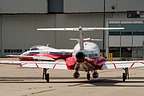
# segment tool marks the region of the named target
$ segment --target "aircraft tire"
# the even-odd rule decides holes
[[[76,80],[80,75],[78,72],[75,72],[73,75],[73,76]]]
[[[49,74],[48,72],[45,76],[45,79],[48,83],[49,81]]]
[[[126,73],[123,73],[123,81],[124,83],[127,77]]]
[[[87,73],[87,80],[90,80],[90,73]]]

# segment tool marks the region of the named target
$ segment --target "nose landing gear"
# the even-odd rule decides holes
[[[46,68],[44,68],[43,71],[43,79],[45,79],[48,83],[49,81],[49,73],[47,73],[48,69]]]
[[[124,83],[126,79],[129,79],[129,72],[128,68],[123,68],[125,72],[122,74],[123,80]]]
[[[88,70],[87,75],[87,80],[90,80],[90,74]]]

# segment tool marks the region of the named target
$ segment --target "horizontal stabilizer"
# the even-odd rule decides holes
[[[101,39],[96,39],[88,38],[84,38],[83,41],[104,41]],[[79,42],[79,39],[77,38],[70,38],[70,40],[71,40]]]
[[[81,27],[81,26],[77,28],[37,28],[37,30],[48,31],[88,31],[101,30],[120,30],[125,29],[123,27],[119,27],[115,28],[117,27],[113,28],[104,28],[100,27],[102,28],[94,27]]]
[[[77,28],[37,28],[37,30],[38,30],[47,31],[45,30],[50,31],[79,31],[79,29]]]

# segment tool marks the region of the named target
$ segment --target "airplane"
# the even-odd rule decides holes
[[[74,47],[72,56],[67,58],[66,61],[59,62],[59,61],[21,61],[0,61],[0,63],[5,64],[20,64],[21,67],[28,67],[41,68],[45,69],[43,72],[44,77],[45,75],[45,79],[48,83],[49,81],[49,76],[48,69],[58,69],[73,70],[75,71],[73,75],[74,78],[76,78],[80,77],[79,71],[83,71],[87,72],[87,76],[86,74],[87,80],[89,80],[91,79],[90,72],[92,72],[92,77],[94,78],[98,78],[99,75],[98,74],[97,70],[113,69],[122,68],[124,69],[124,74],[123,72],[122,76],[124,83],[126,79],[129,78],[129,73],[128,68],[139,67],[140,67],[144,66],[144,60],[138,61],[105,61],[107,60],[103,57],[100,57],[100,51],[98,45],[94,43],[89,40],[84,40],[83,37],[83,32],[85,31],[102,30],[120,30],[125,28],[104,28],[90,27],[92,28],[82,27],[81,26],[77,28],[38,28],[37,30],[59,31],[75,31],[79,32],[79,35],[78,44]]]
[[[20,61],[42,61],[40,60],[45,61],[53,61],[61,59],[65,60],[67,58],[72,56],[73,50],[71,49],[56,49],[52,47],[51,48],[49,44],[45,45],[47,46],[41,45],[36,45],[32,47],[27,51],[25,52],[20,55],[6,55],[7,57],[18,58],[19,58]]]

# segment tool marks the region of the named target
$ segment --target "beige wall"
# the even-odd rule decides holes
[[[103,20],[102,16],[104,15],[101,14],[61,14],[56,16],[58,17],[56,18],[57,20],[56,27],[80,27],[78,26],[87,27],[98,27],[96,26],[102,27],[103,25]],[[76,43],[75,41],[69,41],[69,38],[79,38],[79,34],[76,32],[57,32],[57,36],[56,41],[57,39],[56,46],[57,48],[61,48],[64,46],[62,45],[66,45],[63,47],[69,48],[73,48]],[[96,30],[98,31],[88,32],[84,32],[84,37],[87,38],[85,37],[98,38],[102,38],[102,31],[100,31]],[[95,42],[99,44],[99,46],[103,46],[101,44],[101,42]]]
[[[73,41],[69,41],[69,38],[79,38],[79,34],[76,32],[72,32],[46,31],[37,31],[36,29],[40,27],[80,27],[78,26],[87,27],[102,27],[103,25],[103,14],[99,13],[94,13],[96,14],[51,14],[43,15],[41,14],[37,15],[0,15],[2,18],[1,23],[2,23],[1,27],[3,28],[0,28],[3,31],[0,31],[2,35],[2,49],[25,49],[29,48],[34,45],[45,45],[49,42],[51,46],[58,48],[73,48],[74,46],[77,42]],[[86,37],[97,38],[102,38],[102,31],[96,31],[92,32],[85,32],[84,35],[85,39]],[[96,42],[101,48],[102,48],[102,42]]]
[[[64,0],[64,12],[68,13],[71,12],[103,12],[103,0]]]
[[[1,37],[1,33],[2,33],[2,16],[0,15],[0,37]],[[1,46],[1,44],[0,45]],[[0,39],[1,40],[1,39]],[[1,42],[1,41],[0,41]]]
[[[2,39],[3,43],[2,44],[3,48],[24,48],[22,49],[28,48],[36,44],[46,44],[47,42],[52,43],[53,46],[55,46],[55,32],[40,32],[36,30],[39,27],[55,27],[55,15],[41,15],[43,16],[35,15],[3,15],[2,18]]]
[[[73,12],[104,12],[104,5],[104,0],[64,0],[64,12],[68,13]],[[119,12],[123,11],[125,12],[131,10],[139,10],[144,11],[144,6],[143,8],[144,2],[143,0],[105,0],[105,9],[106,9],[105,11],[108,12],[114,12],[121,11]],[[114,8],[116,9],[112,9],[112,6],[116,7]]]
[[[47,0],[0,0],[0,13],[47,13],[47,7],[48,9],[47,4]]]
[[[5,13],[47,13],[48,9],[48,0],[0,0],[0,13],[4,14]],[[64,13],[71,13],[88,12],[103,12],[104,10],[104,0],[63,0],[63,8]],[[105,6],[106,12],[110,12],[125,11],[125,12],[131,10],[137,10],[144,11],[144,6],[143,8],[144,2],[143,0],[105,0]],[[113,6],[116,8],[114,9],[110,8]]]

